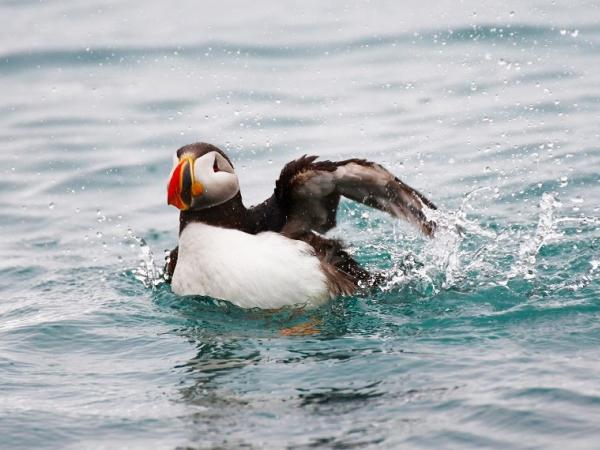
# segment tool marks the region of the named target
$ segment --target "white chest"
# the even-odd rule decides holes
[[[325,276],[321,270],[320,263],[309,245],[303,242],[286,238],[278,233],[268,232],[252,235],[236,230],[215,227],[199,223],[188,224],[180,236],[178,260],[172,281],[172,291],[179,295],[204,295],[229,301],[240,307],[278,308],[286,305],[305,304],[309,306],[316,306],[330,299]]]

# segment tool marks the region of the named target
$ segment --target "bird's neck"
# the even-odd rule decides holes
[[[220,205],[205,209],[197,210],[188,210],[180,212],[180,227],[179,232],[180,234],[189,223],[200,222],[210,225],[225,228],[239,229],[246,232],[247,224],[247,210],[242,201],[241,193],[239,193],[230,200]]]

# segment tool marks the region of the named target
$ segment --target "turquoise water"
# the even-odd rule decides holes
[[[600,11],[596,2],[528,2],[389,2],[385,3],[303,2],[303,8],[266,1],[247,9],[230,2],[200,6],[191,1],[169,6],[164,2],[2,2],[0,38],[0,171],[0,447],[7,448],[595,448],[600,439],[600,129]],[[369,295],[336,301],[318,311],[249,312],[215,300],[177,297],[159,280],[164,251],[176,245],[177,211],[166,205],[166,184],[174,149],[200,139],[225,148],[236,164],[247,204],[257,203],[269,195],[282,164],[306,152],[329,158],[366,157],[383,163],[400,177],[423,192],[441,208],[442,233],[433,242],[422,239],[409,227],[349,202],[342,204],[335,236],[344,238],[363,265],[387,272],[389,282]],[[317,334],[285,337],[281,330],[310,322]]]

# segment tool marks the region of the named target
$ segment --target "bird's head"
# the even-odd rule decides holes
[[[167,189],[168,195],[168,204],[172,205],[183,211],[204,209],[219,205],[226,202],[236,196],[239,191],[239,180],[229,159],[220,149],[210,144],[202,143],[197,143],[185,146],[177,150],[173,158],[173,168]]]

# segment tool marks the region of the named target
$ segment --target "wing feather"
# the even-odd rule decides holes
[[[403,219],[416,226],[427,236],[432,236],[436,226],[435,222],[427,218],[427,209],[436,210],[436,206],[422,194],[403,182],[379,164],[360,159],[350,159],[343,161],[316,161],[317,157],[305,155],[285,166],[276,184],[275,195],[281,205],[284,205],[287,221],[283,231],[290,233],[313,230],[323,233],[335,226],[335,219],[340,195],[388,213],[395,217]]]

